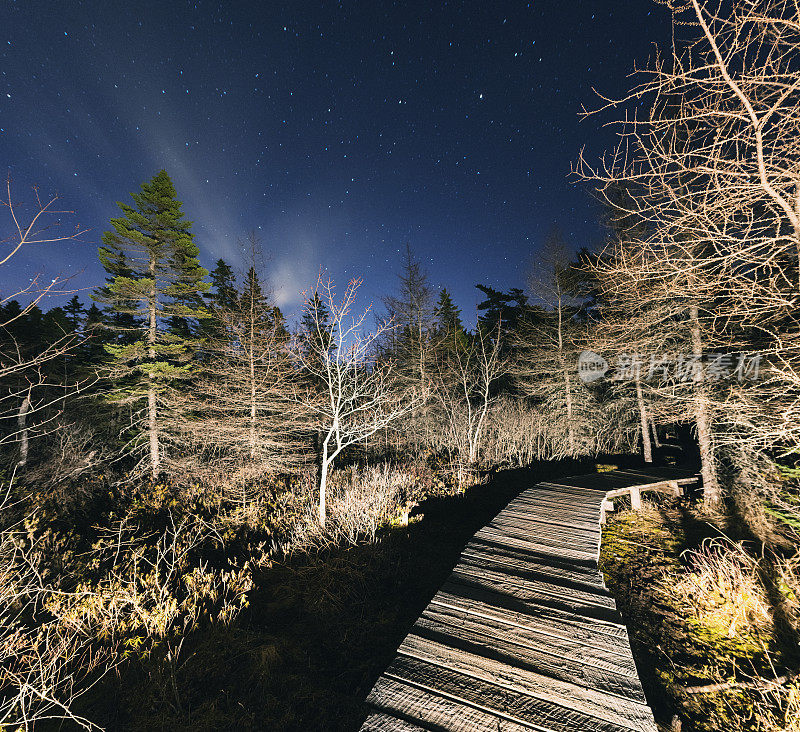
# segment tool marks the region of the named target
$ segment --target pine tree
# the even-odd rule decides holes
[[[139,327],[135,314],[126,310],[121,310],[112,306],[104,306],[103,311],[103,317],[97,321],[99,326],[105,331],[104,340],[110,343],[125,344],[133,342],[138,336]],[[104,303],[114,302],[115,298],[110,289],[113,282],[118,278],[133,278],[134,274],[123,251],[115,251],[111,250],[102,262],[108,275],[105,285],[97,290],[92,296],[93,301]]]
[[[436,328],[439,334],[449,334],[463,332],[464,328],[461,318],[461,310],[455,305],[450,294],[445,287],[440,292],[439,298],[434,308],[433,312],[437,319],[437,323]]]
[[[73,331],[78,332],[82,324],[85,311],[83,306],[78,296],[74,295],[64,307],[63,309],[66,314],[68,320]]]
[[[109,276],[106,286],[95,292],[94,299],[106,305],[111,312],[122,317],[107,323],[123,337],[105,347],[112,359],[111,375],[118,387],[114,398],[133,404],[146,403],[146,421],[135,430],[133,445],[138,447],[146,437],[148,449],[148,467],[153,480],[157,479],[162,469],[162,444],[169,430],[161,418],[169,385],[192,374],[191,359],[198,342],[190,336],[193,322],[208,315],[199,298],[211,286],[203,280],[209,273],[199,265],[197,247],[190,231],[191,223],[183,218],[182,203],[177,199],[174,184],[163,169],[149,182],[142,185],[140,192],[131,194],[134,206],[118,203],[124,216],[110,220],[113,230],[103,233],[99,257]]]
[[[316,354],[327,352],[332,344],[332,339],[330,319],[330,314],[326,305],[316,290],[312,297],[308,298],[303,316],[300,323],[301,329],[301,340],[304,344],[303,351],[313,360]]]
[[[498,327],[506,337],[505,340],[507,344],[512,340],[512,336],[524,319],[529,310],[528,297],[518,288],[512,288],[506,293],[494,289],[488,286],[477,284],[476,288],[486,295],[486,299],[477,306],[478,311],[483,311],[478,324],[484,333],[491,334],[498,332]]]
[[[104,361],[108,355],[104,346],[109,340],[110,331],[105,326],[105,318],[103,313],[94,302],[90,307],[86,312],[84,327],[85,342],[83,344],[84,357],[86,362],[91,365],[97,365]]]
[[[235,307],[237,298],[236,281],[235,275],[231,267],[221,258],[216,261],[215,267],[210,274],[211,282],[214,292],[206,295],[214,304],[224,308],[231,308]]]
[[[290,337],[290,335],[284,315],[278,306],[273,306],[271,311],[270,316],[276,335],[280,342],[287,343]]]

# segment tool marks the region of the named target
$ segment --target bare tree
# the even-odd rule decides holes
[[[269,298],[257,269],[260,256],[260,242],[252,233],[247,242],[251,252],[249,269],[244,275],[241,291],[232,302],[215,304],[206,329],[209,334],[204,345],[200,373],[190,394],[184,396],[185,406],[181,413],[194,412],[194,418],[182,420],[187,436],[195,448],[191,453],[196,455],[218,475],[223,474],[225,482],[238,485],[244,480],[288,470],[298,465],[301,459],[299,436],[300,425],[291,392],[295,373],[292,363],[288,337],[281,314]]]
[[[675,24],[692,38],[673,47],[668,60],[658,60],[627,98],[608,102],[603,108],[647,101],[648,116],[624,120],[621,145],[596,169],[582,162],[579,172],[599,185],[600,193],[621,217],[632,217],[642,231],[631,238],[624,276],[637,287],[645,302],[663,314],[661,324],[673,330],[682,329],[687,353],[697,364],[690,390],[677,389],[671,400],[684,403],[695,425],[701,454],[705,498],[710,506],[719,505],[721,494],[716,467],[719,443],[733,439],[770,449],[777,443],[798,445],[796,373],[798,357],[794,315],[800,279],[800,174],[796,152],[800,129],[800,71],[797,66],[799,18],[797,4],[782,0],[735,1],[725,13],[697,0],[672,3]],[[708,379],[707,361],[716,351],[739,356],[749,351],[767,354],[767,379],[741,388],[715,389]],[[632,194],[622,200],[609,194],[622,183]]]
[[[441,417],[442,426],[447,438],[447,442],[455,451],[455,466],[459,480],[459,485],[463,485],[467,472],[473,470],[478,463],[485,433],[490,408],[494,401],[492,386],[507,370],[507,360],[501,356],[501,329],[498,325],[497,333],[487,334],[480,328],[466,340],[457,332],[450,333],[448,339],[439,342],[435,352],[432,384],[433,398]]]
[[[24,522],[10,517],[17,513],[9,491],[0,499],[0,685],[3,691],[0,701],[0,725],[15,729],[34,729],[37,722],[68,719],[84,729],[100,729],[89,720],[71,711],[75,701],[91,687],[90,677],[105,660],[99,653],[92,653],[89,638],[80,628],[63,620],[59,613],[52,611],[54,605],[67,595],[78,602],[84,595],[80,592],[62,592],[47,581],[47,572],[41,565],[42,550],[39,540],[32,540]]]
[[[15,442],[19,444],[18,465],[23,468],[27,463],[31,425],[30,420],[37,414],[43,414],[58,401],[49,392],[54,380],[48,373],[48,366],[55,361],[63,359],[77,346],[78,338],[74,333],[65,333],[51,342],[32,348],[24,348],[14,334],[14,326],[25,319],[47,295],[64,293],[65,279],[56,277],[47,281],[38,273],[24,286],[0,293],[0,307],[22,299],[25,303],[12,314],[0,320],[0,382],[4,386],[0,398],[0,422],[10,425],[0,435],[0,444]],[[6,183],[6,194],[0,204],[6,211],[10,232],[0,243],[0,267],[8,265],[14,256],[31,246],[75,240],[87,230],[76,225],[71,233],[58,233],[60,218],[74,212],[56,209],[58,195],[45,200],[41,197],[38,188],[34,187],[34,202],[32,206],[26,206],[16,201],[12,193],[12,179],[9,174]],[[41,431],[58,413],[51,413],[37,424]]]
[[[578,378],[578,356],[587,346],[587,324],[579,318],[580,304],[579,272],[572,264],[573,258],[560,234],[554,232],[547,239],[529,277],[529,287],[535,306],[530,307],[525,318],[521,319],[515,335],[515,359],[513,367],[515,382],[520,393],[532,401],[536,409],[547,415],[549,437],[552,447],[551,456],[575,456],[593,451],[598,410],[592,394]]]
[[[362,330],[370,308],[356,315],[353,311],[361,279],[351,280],[341,298],[337,298],[332,280],[324,281],[320,277],[312,294],[306,301],[305,320],[312,332],[306,338],[296,337],[293,343],[293,352],[299,364],[311,378],[305,387],[298,387],[296,398],[311,416],[315,431],[321,434],[319,475],[318,479],[319,497],[318,516],[320,525],[324,526],[326,518],[326,490],[329,473],[337,457],[350,446],[361,443],[414,408],[418,400],[414,392],[400,392],[394,386],[392,361],[378,361],[375,351],[376,342],[393,326],[387,322],[380,323],[373,332],[365,334]],[[325,305],[324,310],[316,305],[319,301]]]
[[[58,593],[47,581],[40,565],[40,548],[31,542],[28,527],[20,520],[18,507],[11,497],[16,470],[27,465],[31,415],[44,412],[52,405],[63,400],[63,383],[57,397],[48,396],[48,389],[52,384],[45,367],[56,359],[61,360],[77,345],[77,339],[72,333],[38,348],[23,348],[13,336],[13,326],[27,316],[47,294],[61,293],[65,280],[56,277],[46,283],[39,274],[24,287],[0,293],[0,306],[21,298],[28,302],[0,324],[4,336],[0,353],[0,379],[4,392],[0,399],[0,417],[15,424],[0,437],[0,443],[18,442],[20,447],[17,465],[0,501],[0,682],[3,692],[0,702],[0,725],[16,728],[32,728],[39,720],[68,719],[87,729],[96,727],[89,721],[73,713],[70,706],[86,687],[79,684],[93,672],[97,658],[89,653],[87,637],[81,631],[64,626],[61,619],[41,612]],[[11,234],[1,241],[0,266],[6,265],[26,247],[75,239],[85,231],[76,226],[72,233],[61,235],[48,233],[67,212],[55,210],[56,197],[44,201],[35,188],[35,204],[28,215],[12,196],[12,181],[7,177],[6,198],[1,202],[11,221]]]

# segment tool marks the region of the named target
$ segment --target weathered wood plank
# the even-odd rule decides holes
[[[597,539],[580,534],[554,530],[548,527],[532,525],[528,530],[490,523],[480,531],[493,531],[504,536],[517,539],[548,543],[552,546],[566,549],[570,548],[596,554],[597,546]]]
[[[574,529],[595,530],[597,525],[597,517],[594,512],[583,519],[568,510],[551,511],[546,508],[536,509],[532,508],[510,507],[495,517],[494,521],[503,520],[511,520],[541,523],[549,523]]]
[[[567,558],[592,562],[596,565],[597,559],[597,551],[578,550],[565,546],[564,542],[555,543],[536,537],[523,538],[504,534],[488,527],[483,527],[475,536],[495,541],[504,545],[537,551]]]
[[[430,606],[444,606],[454,608],[460,613],[482,616],[547,637],[555,637],[560,642],[573,641],[583,648],[595,649],[605,656],[616,655],[626,658],[632,663],[627,646],[627,631],[623,625],[594,621],[590,622],[567,613],[539,609],[534,613],[529,612],[529,606],[524,607],[525,612],[520,612],[519,605],[495,603],[499,596],[464,586],[446,585],[434,596]]]
[[[419,726],[385,713],[380,712],[370,713],[361,728],[362,732],[426,732],[425,728]]]
[[[500,542],[476,535],[467,543],[466,548],[473,548],[482,551],[490,551],[496,554],[527,560],[542,565],[558,567],[596,574],[597,570],[596,556],[594,553],[589,559],[583,560],[565,557],[559,554],[534,550]]]
[[[548,525],[541,525],[533,523],[526,528],[499,523],[491,523],[484,528],[511,537],[526,540],[533,539],[537,541],[547,541],[559,546],[564,546],[589,552],[595,552],[598,544],[599,535],[586,533],[555,529]]]
[[[563,520],[574,517],[579,523],[583,524],[592,525],[596,523],[597,514],[594,503],[592,505],[592,510],[580,513],[574,513],[569,505],[553,503],[542,503],[537,506],[538,500],[534,504],[529,506],[524,503],[519,503],[509,508],[509,513],[516,513],[526,515],[532,520],[539,516],[553,518],[557,520]],[[502,512],[497,516],[502,516],[506,512]]]
[[[512,566],[507,562],[487,556],[476,556],[464,553],[456,569],[469,568],[480,571],[484,569],[504,574],[512,581],[523,583],[527,581],[544,583],[563,590],[575,590],[575,597],[598,596],[604,598],[612,598],[610,594],[603,584],[601,578],[595,578],[589,583],[584,576],[530,563],[524,566]]]
[[[655,728],[651,714],[645,704],[570,683],[517,666],[498,662],[490,658],[456,649],[416,636],[409,636],[400,647],[400,654],[414,658],[492,683],[510,687],[523,694],[563,706],[568,706],[584,714],[630,729],[654,732]]]
[[[379,709],[397,714],[402,718],[411,718],[432,726],[436,729],[451,732],[497,732],[497,730],[507,730],[511,732],[521,732],[536,728],[518,722],[504,715],[492,713],[481,708],[468,705],[443,693],[437,688],[422,687],[383,675],[379,678],[366,701]]]
[[[588,645],[575,638],[575,634],[564,633],[558,634],[541,632],[536,617],[529,617],[526,624],[516,624],[505,622],[505,618],[484,614],[476,614],[460,607],[431,602],[421,617],[467,629],[483,637],[499,637],[510,644],[525,647],[540,653],[551,655],[555,652],[561,660],[566,658],[569,663],[592,666],[624,675],[635,679],[637,675],[636,668],[629,654],[620,653],[612,647],[599,648]]]
[[[586,593],[580,594],[573,590],[567,591],[548,584],[530,581],[522,582],[511,581],[501,574],[488,571],[474,571],[467,568],[457,567],[448,578],[448,582],[489,589],[497,593],[517,598],[530,606],[534,605],[568,612],[581,617],[597,619],[612,622],[618,617],[613,598],[605,598],[590,596]]]
[[[421,687],[441,689],[449,695],[467,702],[478,703],[539,729],[545,729],[554,732],[619,732],[629,729],[577,711],[563,704],[558,704],[532,696],[517,689],[456,672],[415,658],[399,655],[387,670],[387,676],[410,681]]]
[[[413,634],[443,643],[455,648],[462,648],[506,662],[511,661],[515,665],[570,682],[633,699],[640,700],[638,676],[632,663],[625,667],[599,653],[578,657],[570,656],[577,646],[573,643],[556,643],[557,639],[549,638],[543,643],[542,638],[530,633],[526,634],[519,629],[513,634],[506,629],[475,621],[467,622],[464,617],[454,618],[429,608],[418,619],[412,629]]]
[[[592,521],[581,521],[572,517],[567,511],[560,513],[539,513],[532,515],[533,511],[524,513],[504,512],[495,517],[490,523],[491,525],[514,526],[520,527],[530,531],[532,526],[551,527],[555,530],[567,531],[571,534],[581,533],[591,535],[596,541],[600,533],[596,514]]]
[[[588,572],[582,567],[555,565],[551,563],[539,562],[531,558],[524,559],[504,552],[496,551],[489,552],[484,549],[468,544],[462,553],[462,561],[482,562],[502,568],[510,573],[521,572],[532,572],[545,573],[555,580],[570,583],[575,582],[582,586],[605,588],[602,577],[598,572]]]
[[[582,514],[587,512],[588,508],[592,506],[595,501],[599,499],[604,491],[581,489],[570,490],[557,484],[549,485],[541,484],[541,488],[534,491],[527,491],[522,493],[513,501],[513,505],[531,505],[535,502],[541,501],[549,505],[573,508]]]

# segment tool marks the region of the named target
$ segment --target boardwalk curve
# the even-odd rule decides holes
[[[647,705],[631,652],[627,631],[598,570],[601,510],[610,508],[606,499],[632,490],[637,503],[640,489],[675,490],[696,478],[682,471],[652,468],[645,471],[612,471],[560,479],[558,483],[540,483],[520,493],[468,542],[450,576],[415,623],[389,667],[381,675],[367,698],[371,710],[361,732],[409,732],[421,730],[508,732],[515,730],[537,730],[541,732],[657,732],[652,713]]]

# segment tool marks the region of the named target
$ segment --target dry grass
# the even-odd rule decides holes
[[[641,512],[624,511],[612,516],[604,533],[602,551],[603,569],[609,589],[613,592],[631,630],[632,644],[643,683],[665,729],[680,729],[669,724],[674,714],[689,729],[699,732],[800,732],[800,680],[780,650],[786,645],[775,624],[772,588],[779,586],[788,612],[791,605],[796,611],[796,596],[789,586],[797,580],[798,559],[751,556],[747,544],[717,538],[709,539],[688,551],[680,551],[688,542],[695,542],[710,526],[680,505],[665,501],[659,508],[648,502]]]
[[[688,551],[684,556],[688,561],[688,571],[678,578],[670,578],[664,584],[665,590],[691,611],[696,621],[707,627],[724,628],[727,636],[732,638],[743,632],[768,632],[772,626],[770,606],[758,578],[758,560],[749,555],[740,543],[714,540],[705,542],[700,549]]]
[[[790,557],[779,557],[776,562],[776,569],[784,613],[796,632],[800,633],[800,552]]]
[[[328,488],[328,515],[324,529],[318,524],[316,486],[310,481],[299,497],[303,504],[301,518],[294,527],[286,551],[300,551],[355,544],[361,541],[374,541],[381,528],[392,523],[401,523],[407,520],[407,511],[413,506],[417,488],[417,480],[412,473],[398,468],[388,463],[367,467],[352,467],[332,473]]]
[[[756,732],[800,732],[800,681],[796,680],[786,685],[776,683],[760,688],[757,693],[758,702],[757,707],[759,711],[754,720]]]

